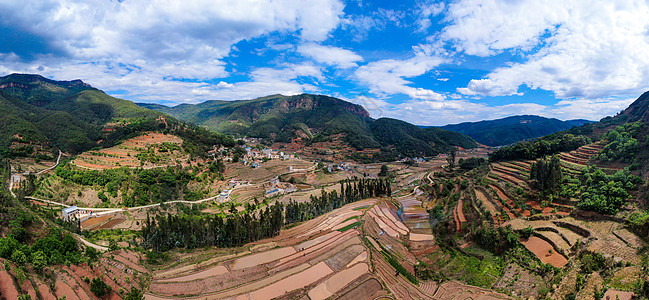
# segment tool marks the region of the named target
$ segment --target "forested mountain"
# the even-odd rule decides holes
[[[458,124],[442,126],[440,128],[465,134],[471,137],[481,144],[492,146],[508,145],[520,141],[540,137],[556,132],[568,129],[574,126],[579,126],[592,122],[587,120],[575,120],[563,121],[553,118],[548,118],[531,115],[524,115],[520,116],[513,116],[495,120],[472,122],[467,122]]]
[[[370,148],[382,148],[381,154],[376,159],[387,160],[402,156],[429,156],[446,150],[450,146],[469,148],[475,147],[476,143],[470,138],[464,135],[436,128],[423,129],[403,121],[385,118],[374,120],[362,106],[331,97],[319,95],[302,94],[293,96],[274,95],[251,100],[233,101],[208,101],[194,105],[186,104],[170,107],[154,104],[138,104],[138,105],[166,113],[182,120],[205,126],[210,129],[229,134],[262,138],[272,142],[290,143],[294,138],[300,138],[308,143],[331,140],[339,135],[346,144],[359,150]]]
[[[112,97],[80,80],[66,81],[54,81],[38,75],[22,74],[13,74],[0,78],[0,150],[0,157],[44,155],[49,151],[59,149],[66,152],[77,153],[97,147],[111,146],[117,142],[145,131],[160,130],[182,130],[186,136],[194,136],[189,132],[201,129],[194,127],[189,131],[187,126],[169,117],[162,119],[163,113],[137,106],[133,102]]]

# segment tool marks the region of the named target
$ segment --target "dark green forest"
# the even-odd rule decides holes
[[[230,216],[224,218],[216,215],[196,214],[170,214],[153,217],[148,217],[142,230],[143,246],[157,252],[161,252],[176,248],[193,248],[206,246],[233,247],[266,238],[275,236],[279,233],[282,226],[311,219],[340,207],[348,203],[371,197],[389,196],[391,192],[388,181],[377,179],[357,179],[340,182],[341,191],[323,192],[320,197],[312,197],[311,202],[298,203],[292,202],[285,206],[278,202],[259,210],[256,204],[249,204],[245,213],[237,214],[232,206]]]

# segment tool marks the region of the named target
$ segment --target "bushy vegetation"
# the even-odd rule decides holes
[[[104,282],[101,278],[95,277],[97,278],[93,278],[90,284],[90,289],[97,297],[101,298],[107,295],[111,292],[111,289],[109,285]]]
[[[555,133],[534,141],[519,142],[511,146],[503,147],[493,152],[489,156],[489,160],[494,162],[498,161],[518,159],[535,159],[549,155],[555,154],[566,151],[571,151],[576,149],[591,142],[590,139],[584,136],[576,136],[571,134]]]
[[[635,122],[631,123],[628,123],[610,130],[604,137],[609,143],[602,149],[597,157],[598,160],[605,161],[614,161],[618,160],[624,162],[632,162],[636,157],[640,144],[638,140],[640,134],[646,130],[646,125],[641,122]]]
[[[580,192],[580,201],[577,207],[584,210],[590,210],[605,214],[615,214],[626,202],[630,195],[627,190],[635,189],[637,184],[641,182],[641,178],[632,174],[627,170],[620,170],[612,175],[608,175],[600,169],[593,167],[589,167],[584,172]]]
[[[189,167],[171,166],[164,168],[140,169],[121,168],[102,170],[83,170],[75,168],[66,163],[59,165],[55,170],[55,174],[65,180],[84,186],[101,187],[100,199],[107,201],[107,194],[114,198],[121,192],[124,206],[134,206],[180,199],[193,201],[198,200],[203,196],[200,192],[193,191],[187,187],[188,183],[205,178],[213,179],[221,176],[225,168],[221,160],[208,163],[206,170],[199,175],[199,171]]]
[[[485,159],[480,157],[481,158],[475,157],[471,157],[466,159],[462,158],[459,159],[458,164],[461,169],[467,170],[471,170],[473,169],[487,164],[489,162]]]
[[[518,235],[508,227],[500,227],[496,228],[490,225],[484,225],[477,229],[473,235],[472,240],[481,247],[498,255],[503,253],[515,246],[518,245]]]
[[[36,240],[31,247],[23,242],[20,242],[12,236],[5,238],[0,238],[0,257],[10,260],[17,264],[22,266],[30,262],[36,271],[42,271],[45,266],[68,263],[77,264],[84,261],[82,254],[78,247],[77,242],[69,233],[64,233],[59,227],[52,227],[48,236]]]

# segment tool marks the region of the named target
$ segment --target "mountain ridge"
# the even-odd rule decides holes
[[[467,122],[456,124],[451,124],[438,127],[440,128],[465,134],[471,137],[479,143],[490,146],[498,146],[512,144],[521,141],[541,137],[556,132],[569,129],[575,126],[579,126],[592,122],[587,120],[572,120],[564,121],[554,118],[549,118],[533,115],[517,115],[498,119],[473,122]]]
[[[369,113],[361,105],[355,104],[333,97],[323,95],[301,94],[292,96],[272,95],[255,99],[226,101],[211,100],[196,104],[183,104],[172,107],[156,104],[138,104],[170,115],[182,120],[228,134],[260,138],[271,142],[290,143],[296,139],[306,140],[308,144],[332,140],[341,135],[342,142],[358,150],[379,149],[381,154],[375,154],[374,159],[385,160],[397,159],[400,157],[431,156],[447,150],[451,147],[473,148],[477,145],[470,137],[438,128],[430,129],[423,129],[404,121],[386,118],[372,119]]]
[[[197,141],[190,131],[199,130],[187,126],[170,117],[166,119],[163,113],[141,107],[130,101],[113,97],[80,80],[64,81],[57,81],[35,74],[11,74],[0,78],[0,109],[4,112],[0,117],[0,157],[29,156],[39,155],[46,157],[48,151],[59,149],[65,152],[78,153],[97,147],[109,147],[121,140],[146,131],[166,130],[183,131],[192,141]],[[208,134],[210,139],[216,134]],[[219,140],[222,137],[211,139]]]

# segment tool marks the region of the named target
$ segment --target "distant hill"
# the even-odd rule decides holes
[[[524,115],[520,116],[515,116],[494,120],[474,122],[467,122],[458,124],[439,127],[443,129],[462,133],[468,135],[478,142],[485,145],[492,146],[508,145],[519,141],[526,140],[543,136],[556,132],[572,128],[574,126],[579,126],[592,122],[587,120],[577,120],[563,121],[553,118],[548,118],[530,115]]]
[[[67,152],[77,153],[97,147],[108,147],[119,141],[145,131],[160,130],[174,130],[185,126],[172,118],[162,119],[162,113],[135,105],[133,102],[112,97],[80,80],[66,81],[54,81],[38,75],[26,74],[12,74],[0,78],[0,153],[0,157],[31,156],[36,148],[44,153],[57,149]]]
[[[572,120],[568,120],[564,121],[564,122],[569,124],[573,126],[581,126],[585,124],[593,123],[596,121],[592,121],[583,119],[574,119]]]
[[[250,100],[228,101],[207,101],[196,105],[186,104],[170,107],[154,104],[138,104],[138,105],[165,113],[184,121],[191,122],[219,132],[240,136],[259,137],[271,142],[288,143],[295,139],[301,139],[310,143],[329,140],[340,137],[344,143],[359,150],[368,149],[381,149],[381,154],[376,155],[375,159],[388,160],[403,156],[430,156],[446,150],[451,146],[459,146],[465,148],[475,147],[476,143],[470,138],[464,135],[436,128],[423,129],[403,121],[383,118],[374,121],[363,107],[340,99],[321,95],[302,94],[293,96],[274,95]]]

